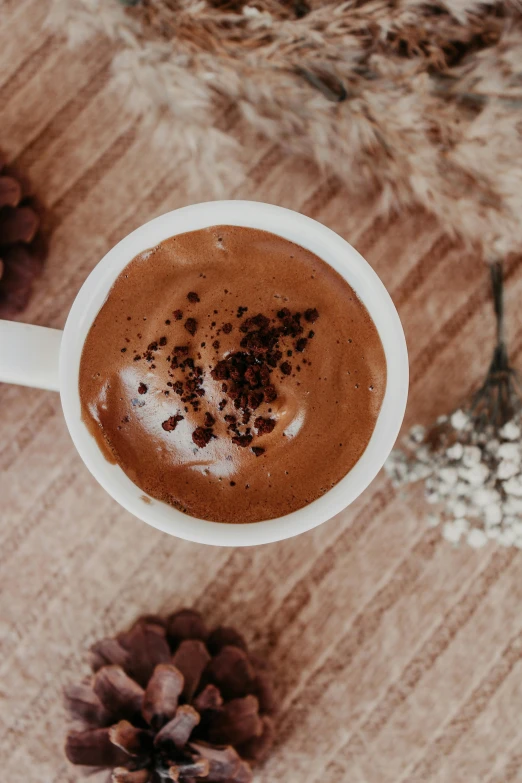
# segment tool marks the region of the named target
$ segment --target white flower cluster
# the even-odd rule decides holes
[[[422,426],[413,426],[404,442],[405,449],[394,450],[384,466],[396,487],[420,481],[425,481],[425,494],[427,501],[435,507],[435,513],[429,515],[428,523],[432,526],[443,523],[442,533],[445,539],[456,545],[463,539],[474,548],[482,547],[491,539],[504,546],[513,546],[522,549],[522,417],[519,413],[496,434],[493,430],[477,431],[467,413],[458,409],[449,417],[440,417],[434,430],[428,434]]]

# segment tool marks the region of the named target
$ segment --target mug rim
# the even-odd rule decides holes
[[[188,541],[225,546],[244,546],[274,542],[308,531],[331,518],[348,506],[366,489],[382,467],[394,444],[401,426],[407,401],[409,368],[405,337],[398,314],[389,294],[377,274],[363,257],[345,240],[326,226],[300,213],[281,207],[260,202],[233,200],[205,202],[191,205],[163,214],[140,226],[114,246],[97,264],[84,282],[73,303],[66,322],[60,352],[60,393],[66,423],[78,453],[94,477],[113,498],[136,517],[158,529]],[[340,273],[355,291],[367,309],[378,331],[385,353],[387,368],[386,390],[372,436],[363,454],[351,470],[325,494],[302,508],[280,517],[253,523],[236,524],[212,522],[187,515],[163,502],[147,496],[118,466],[107,461],[82,419],[79,389],[79,368],[84,342],[93,321],[107,297],[116,278],[136,255],[175,235],[217,225],[232,225],[266,230],[312,251]]]

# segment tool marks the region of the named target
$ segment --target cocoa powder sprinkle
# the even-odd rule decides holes
[[[211,439],[215,437],[213,433],[212,429],[204,427],[197,427],[192,434],[192,439],[198,448],[204,448],[209,443]]]
[[[185,322],[185,328],[193,337],[196,332],[197,328],[197,323],[196,319],[192,318],[188,318]]]
[[[245,448],[249,446],[252,442],[253,436],[249,434],[235,436],[232,438],[232,442],[240,447]]]
[[[209,412],[207,412],[206,411],[204,420],[205,426],[205,427],[210,428],[215,424],[215,419],[213,415]]]
[[[223,381],[221,387],[224,397],[218,404],[219,413],[231,402],[239,415],[226,414],[223,418],[228,427],[233,443],[241,448],[250,447],[256,458],[265,453],[265,448],[252,444],[254,437],[272,433],[276,424],[276,419],[260,415],[255,418],[252,432],[249,425],[254,412],[264,404],[269,404],[277,400],[277,390],[271,378],[272,371],[278,368],[286,378],[292,374],[292,365],[288,360],[281,361],[283,355],[292,356],[293,350],[284,346],[285,340],[295,338],[294,347],[300,354],[306,349],[308,340],[315,334],[310,330],[307,337],[298,337],[304,331],[301,322],[302,314],[286,307],[277,311],[277,319],[258,313],[243,320],[239,328],[241,335],[239,350],[228,354],[208,368],[213,379]],[[174,372],[181,371],[185,379],[167,383],[185,404],[185,411],[190,405],[196,413],[199,409],[206,390],[201,385],[204,375],[203,367],[195,365],[188,345],[175,345],[168,359],[171,364],[170,377],[175,378]],[[205,448],[215,436],[213,429],[216,423],[215,415],[207,410],[204,414],[204,426],[199,426],[192,432],[192,439],[197,448]],[[150,363],[156,351],[167,344],[166,335],[149,344],[145,357]],[[177,413],[162,422],[162,428],[167,432],[173,432],[184,417]],[[184,327],[191,335],[195,334],[198,325],[196,319],[191,317],[185,320]],[[305,319],[311,322],[317,320],[318,314],[315,309],[305,311]],[[200,301],[198,294],[190,291],[186,298],[194,304]],[[232,324],[228,322],[222,325],[223,334],[230,334],[233,330]],[[240,306],[237,310],[237,317],[242,319],[248,308]],[[139,383],[138,392],[143,395],[149,390],[145,383]],[[183,317],[182,310],[176,310],[173,314],[178,322]],[[219,351],[221,341],[214,339],[211,346]],[[203,340],[201,348],[207,346]],[[141,357],[136,354],[135,361]]]
[[[177,414],[170,417],[162,423],[162,427],[165,431],[170,432],[175,430],[179,422],[185,418],[181,414]]]
[[[276,421],[270,418],[265,418],[260,416],[256,418],[254,422],[254,426],[257,430],[259,435],[268,434],[272,432],[275,427]]]

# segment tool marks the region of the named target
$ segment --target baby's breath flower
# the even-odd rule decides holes
[[[430,528],[442,523],[442,536],[456,546],[463,538],[472,548],[481,548],[489,539],[503,546],[515,546],[522,549],[522,402],[518,376],[509,363],[504,333],[503,277],[501,264],[495,263],[490,266],[494,309],[497,321],[497,341],[490,366],[484,382],[473,397],[467,409],[457,409],[448,416],[439,416],[434,427],[427,432],[424,427],[417,425],[411,429],[404,441],[404,449],[394,449],[385,467],[395,487],[424,480],[426,501],[435,509],[427,516]]]
[[[503,439],[510,441],[520,441],[521,432],[520,427],[512,421],[505,424],[501,429],[499,433]]]
[[[455,546],[464,541],[473,548],[482,548],[490,539],[503,546],[522,547],[522,441],[512,439],[516,433],[522,434],[522,414],[518,413],[497,432],[492,427],[486,432],[468,426],[470,419],[464,411],[459,410],[436,425],[434,438],[427,436],[423,428],[415,427],[405,439],[405,448],[394,450],[385,467],[396,488],[423,480],[426,500],[436,511],[428,515],[428,526],[434,527],[442,523],[442,536]]]

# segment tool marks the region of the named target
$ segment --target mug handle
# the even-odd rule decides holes
[[[59,391],[59,362],[60,348],[63,332],[60,330],[10,321],[0,320],[0,382],[10,383],[55,391]]]

